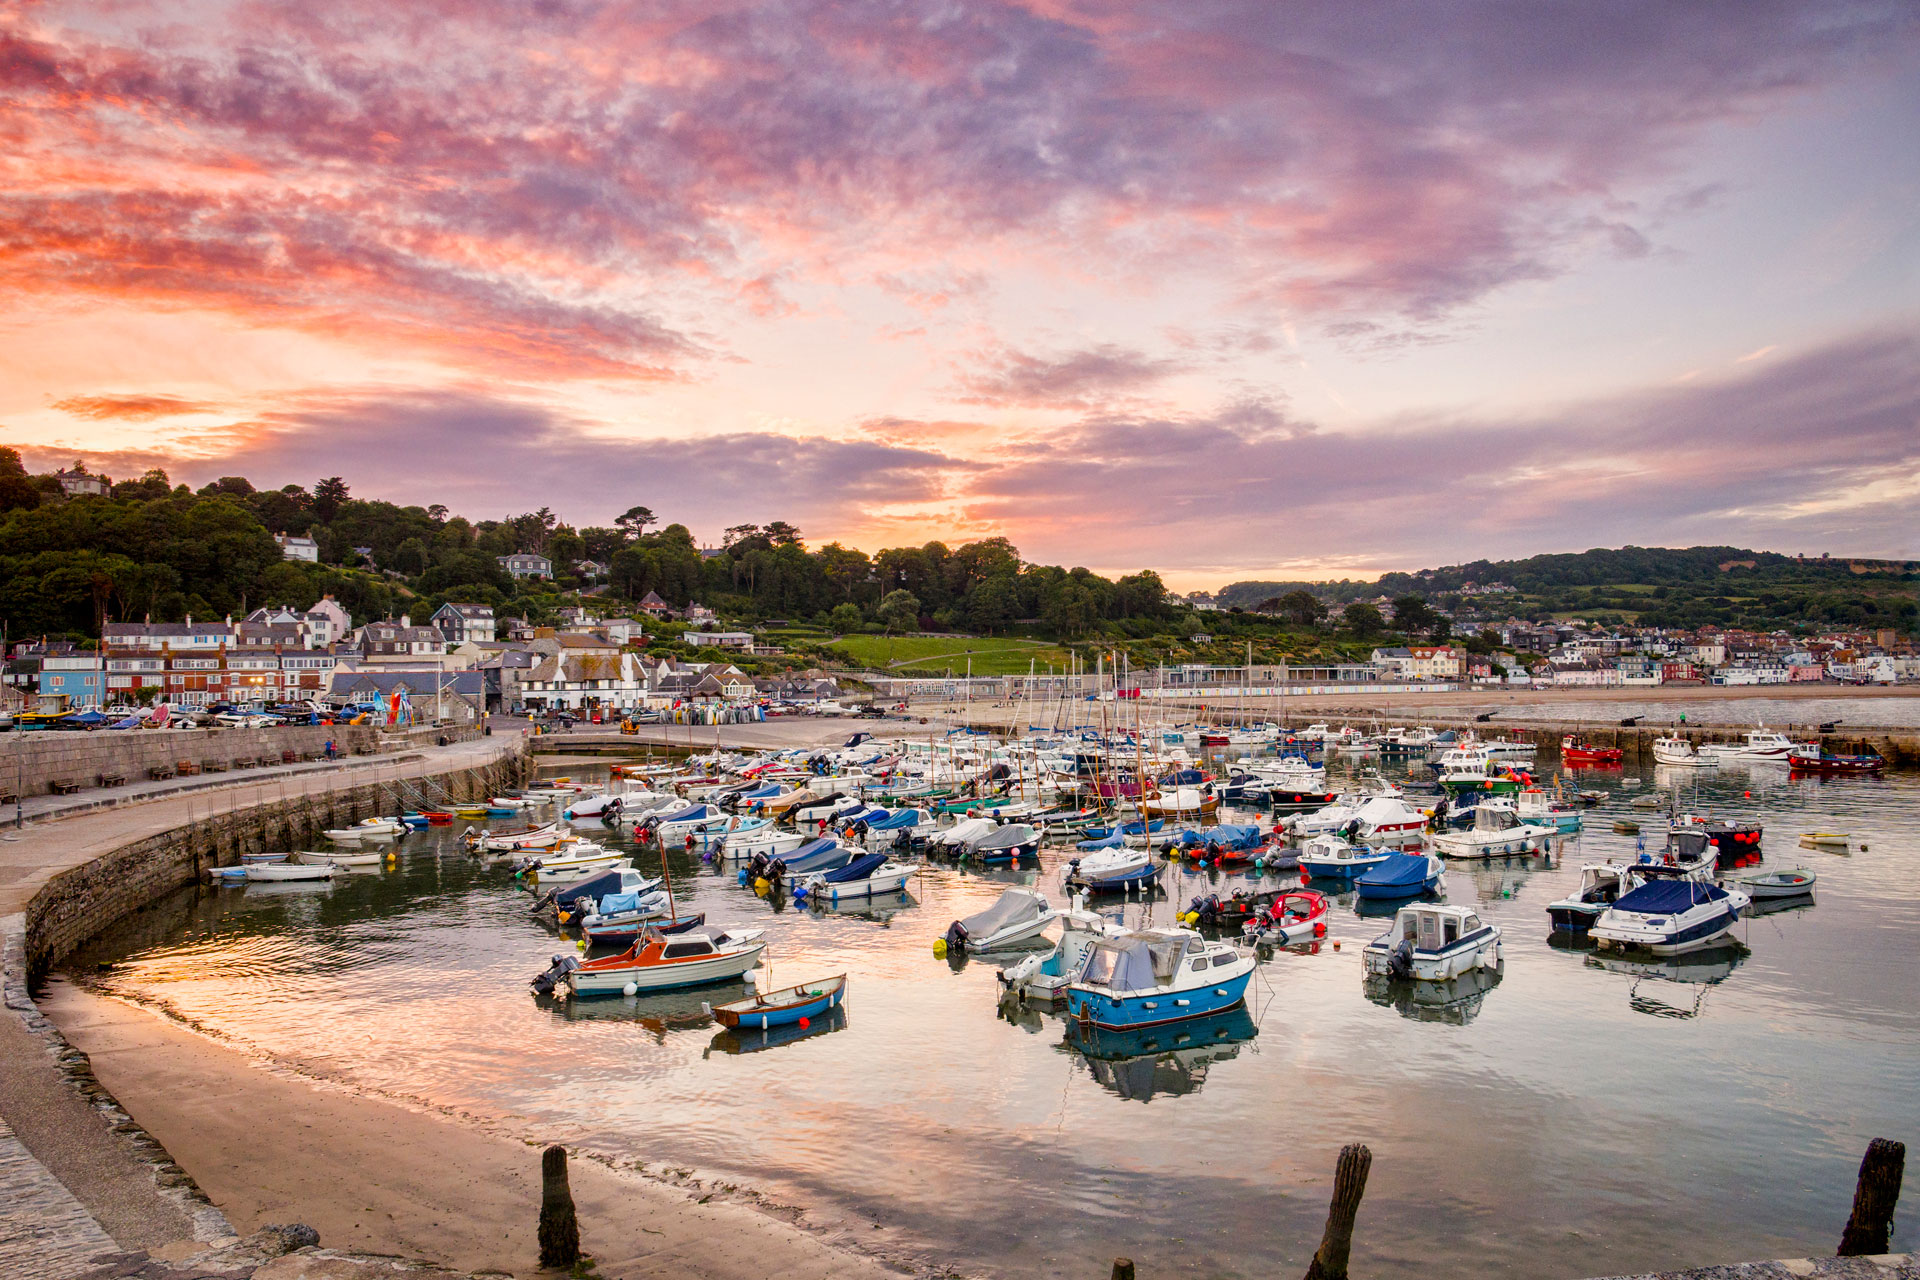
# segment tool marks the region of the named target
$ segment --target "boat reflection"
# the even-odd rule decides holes
[[[809,900],[805,905],[814,915],[869,919],[885,924],[900,912],[919,905],[909,892],[903,891],[861,899],[849,899],[837,903],[825,900]]]
[[[1374,1004],[1395,1009],[1401,1016],[1415,1021],[1464,1026],[1477,1016],[1486,995],[1500,983],[1502,975],[1498,970],[1473,969],[1450,979],[1437,981],[1402,980],[1379,974],[1368,974],[1363,979],[1366,998]]]
[[[606,999],[566,1000],[547,995],[534,995],[535,1005],[554,1016],[557,1022],[632,1022],[651,1032],[657,1042],[671,1032],[701,1029],[713,1024],[708,1007],[751,997],[755,988],[741,979],[697,988],[637,996],[616,995]]]
[[[716,1034],[703,1054],[703,1058],[715,1052],[737,1055],[756,1052],[779,1047],[844,1029],[849,1024],[845,1005],[838,1005],[816,1018],[810,1019],[807,1026],[795,1024],[778,1025],[762,1029],[723,1029]],[[722,1003],[726,1001],[716,999],[713,1003]]]
[[[1238,1056],[1240,1047],[1258,1035],[1258,1028],[1244,1005],[1212,1015],[1165,1026],[1128,1031],[1112,1031],[1068,1021],[1061,1047],[1083,1059],[1095,1081],[1116,1096],[1145,1103],[1157,1096],[1194,1094],[1204,1082],[1211,1064]]]
[[[1747,946],[1734,942],[1680,955],[1659,957],[1641,954],[1625,955],[1613,952],[1597,952],[1587,955],[1585,962],[1589,967],[1632,976],[1635,980],[1629,991],[1629,1007],[1651,1016],[1673,1019],[1691,1019],[1701,1015],[1707,990],[1727,978],[1749,955]],[[1691,998],[1668,1000],[1654,982],[1665,982],[1692,988]]]

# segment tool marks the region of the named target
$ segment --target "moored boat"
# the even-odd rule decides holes
[[[838,869],[809,875],[794,890],[795,899],[815,899],[831,902],[895,893],[902,889],[915,870],[914,865],[890,862],[885,854],[875,853],[857,857]]]
[[[1659,955],[1708,946],[1731,930],[1749,901],[1747,894],[1698,880],[1682,879],[1655,879],[1624,894],[1591,926],[1590,935],[1599,942],[1644,949]]]
[[[1042,894],[1032,889],[1015,887],[1006,889],[993,905],[982,911],[956,921],[949,928],[940,948],[949,955],[958,950],[970,953],[985,952],[1027,944],[1039,937],[1059,914]]]
[[[254,863],[243,865],[244,879],[250,883],[271,883],[330,879],[336,874],[336,867],[331,863],[316,864],[298,863]]]
[[[1210,942],[1189,931],[1168,932],[1144,930],[1095,940],[1077,978],[1066,989],[1068,1018],[1105,1029],[1134,1029],[1207,1016],[1239,1005],[1256,962],[1253,954],[1226,942]]]
[[[1368,973],[1403,980],[1444,981],[1476,969],[1497,969],[1502,963],[1500,928],[1482,921],[1472,907],[1444,904],[1418,904],[1400,908],[1390,928],[1365,946],[1362,960]]]
[[[842,974],[831,978],[755,995],[748,999],[715,1006],[702,1006],[726,1028],[764,1030],[772,1027],[807,1023],[840,1005],[844,998],[847,986],[847,975]]]
[[[1392,854],[1380,864],[1363,872],[1353,880],[1360,898],[1391,900],[1418,896],[1424,893],[1439,891],[1444,887],[1444,864],[1437,855],[1426,852]]]
[[[579,996],[664,990],[720,982],[739,977],[757,965],[766,945],[763,931],[750,929],[712,934],[697,933],[668,937],[645,934],[626,952],[580,964],[564,976],[571,994]]]
[[[1624,755],[1623,750],[1617,747],[1603,747],[1578,741],[1573,735],[1563,737],[1561,745],[1561,757],[1563,763],[1570,766],[1583,765],[1617,765],[1623,762]]]

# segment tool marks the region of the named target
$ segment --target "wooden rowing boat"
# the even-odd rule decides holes
[[[761,994],[749,999],[711,1007],[712,1016],[724,1026],[736,1029],[763,1029],[796,1023],[822,1015],[842,1003],[847,985],[847,976],[843,974],[832,978]]]

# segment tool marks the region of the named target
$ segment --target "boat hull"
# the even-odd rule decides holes
[[[759,944],[736,953],[667,965],[633,965],[595,969],[577,969],[568,975],[569,986],[575,996],[621,994],[630,982],[640,993],[714,984],[740,977],[757,965],[765,944]]]
[[[1251,973],[1251,961],[1244,969],[1218,982],[1190,989],[1114,994],[1073,985],[1067,989],[1067,1016],[1076,1021],[1105,1030],[1133,1030],[1206,1017],[1241,1005]]]

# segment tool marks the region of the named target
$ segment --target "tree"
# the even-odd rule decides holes
[[[881,601],[875,612],[876,619],[886,627],[888,635],[897,630],[904,631],[917,626],[920,612],[920,601],[907,590],[895,590],[888,593]]]
[[[773,521],[766,526],[762,532],[772,546],[798,545],[801,541],[801,533],[798,528],[784,521]]]
[[[1394,620],[1396,629],[1409,634],[1428,631],[1435,623],[1437,616],[1424,598],[1414,595],[1403,595],[1393,600]]]
[[[618,528],[636,538],[644,536],[646,526],[658,523],[657,516],[645,505],[635,505],[614,520]]]
[[[1385,621],[1379,609],[1371,603],[1356,602],[1346,606],[1342,614],[1343,625],[1357,638],[1365,639],[1378,635],[1385,629]]]
[[[0,512],[33,508],[39,504],[40,492],[32,483],[16,448],[0,446]]]
[[[311,506],[315,515],[323,522],[330,523],[343,505],[349,500],[350,492],[342,477],[336,476],[323,479],[314,486]]]
[[[1294,590],[1284,595],[1265,602],[1259,606],[1259,611],[1276,613],[1299,625],[1311,627],[1327,616],[1327,608],[1316,596],[1304,590]]]
[[[442,504],[435,503],[427,507],[427,516],[437,524],[444,524],[450,513],[448,508]]]
[[[850,603],[843,603],[835,607],[829,614],[829,627],[837,633],[846,633],[858,630],[864,624],[864,618],[858,606]]]

